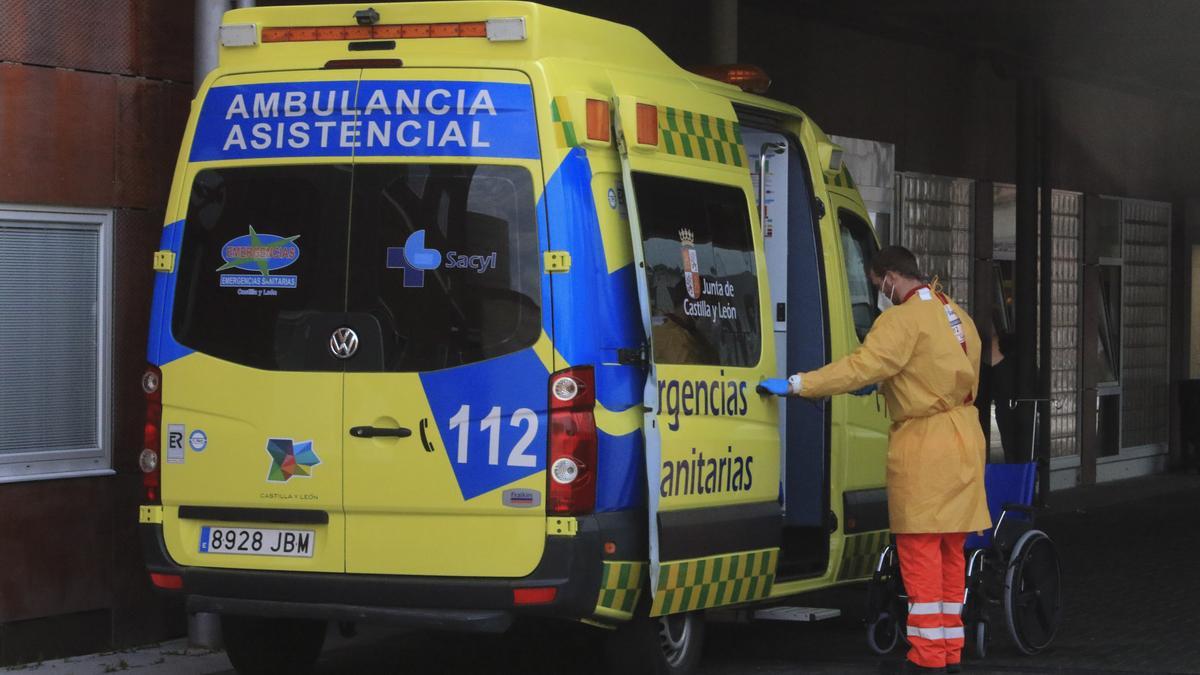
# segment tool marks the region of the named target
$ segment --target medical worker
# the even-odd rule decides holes
[[[966,534],[990,528],[983,478],[985,443],[973,399],[978,385],[981,343],[972,320],[951,299],[922,281],[914,255],[902,246],[885,247],[870,261],[868,275],[877,289],[881,312],[860,348],[848,356],[814,371],[762,382],[762,387],[771,393],[816,399],[857,391],[878,382],[892,418],[887,465],[887,490],[891,532],[896,534],[902,577],[909,596],[907,634],[911,647],[903,669],[908,672],[960,672],[964,634],[961,616],[965,575],[963,549]]]

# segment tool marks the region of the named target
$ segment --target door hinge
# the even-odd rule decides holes
[[[568,251],[556,250],[549,250],[544,253],[544,271],[547,273],[564,273],[569,271],[571,267],[571,257]]]
[[[153,269],[157,271],[169,273],[173,271],[175,260],[175,252],[168,250],[159,250],[154,253],[153,258]]]
[[[578,522],[576,518],[572,517],[547,517],[547,534],[561,536],[575,536],[578,531]]]
[[[141,505],[139,508],[139,523],[148,524],[161,524],[163,521],[162,505]]]
[[[649,362],[649,357],[647,349],[647,345],[643,344],[634,348],[617,348],[617,358],[618,364],[645,367]]]

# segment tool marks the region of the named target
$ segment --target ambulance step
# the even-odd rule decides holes
[[[753,618],[759,620],[805,622],[812,622],[832,619],[841,616],[841,610],[832,608],[778,606],[754,611]]]

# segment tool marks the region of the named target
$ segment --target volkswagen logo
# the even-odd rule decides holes
[[[330,338],[329,345],[331,351],[334,356],[340,359],[348,359],[356,353],[358,346],[358,338],[356,333],[349,327],[340,327],[334,331]]]

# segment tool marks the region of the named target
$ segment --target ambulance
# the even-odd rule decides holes
[[[755,391],[761,379],[817,367],[855,350],[875,316],[874,296],[863,269],[877,242],[840,150],[801,110],[745,90],[763,88],[765,75],[752,67],[686,72],[633,28],[524,2],[431,2],[237,9],[224,14],[219,62],[195,98],[180,151],[158,252],[144,388],[147,408],[140,529],[152,585],[183,598],[188,612],[220,614],[228,654],[239,673],[302,670],[317,660],[328,624],[377,623],[468,632],[502,632],[525,617],[556,618],[595,626],[614,670],[686,674],[698,665],[706,611],[784,606],[789,595],[865,579],[887,534],[884,468],[889,421],[879,396],[783,401]]]

